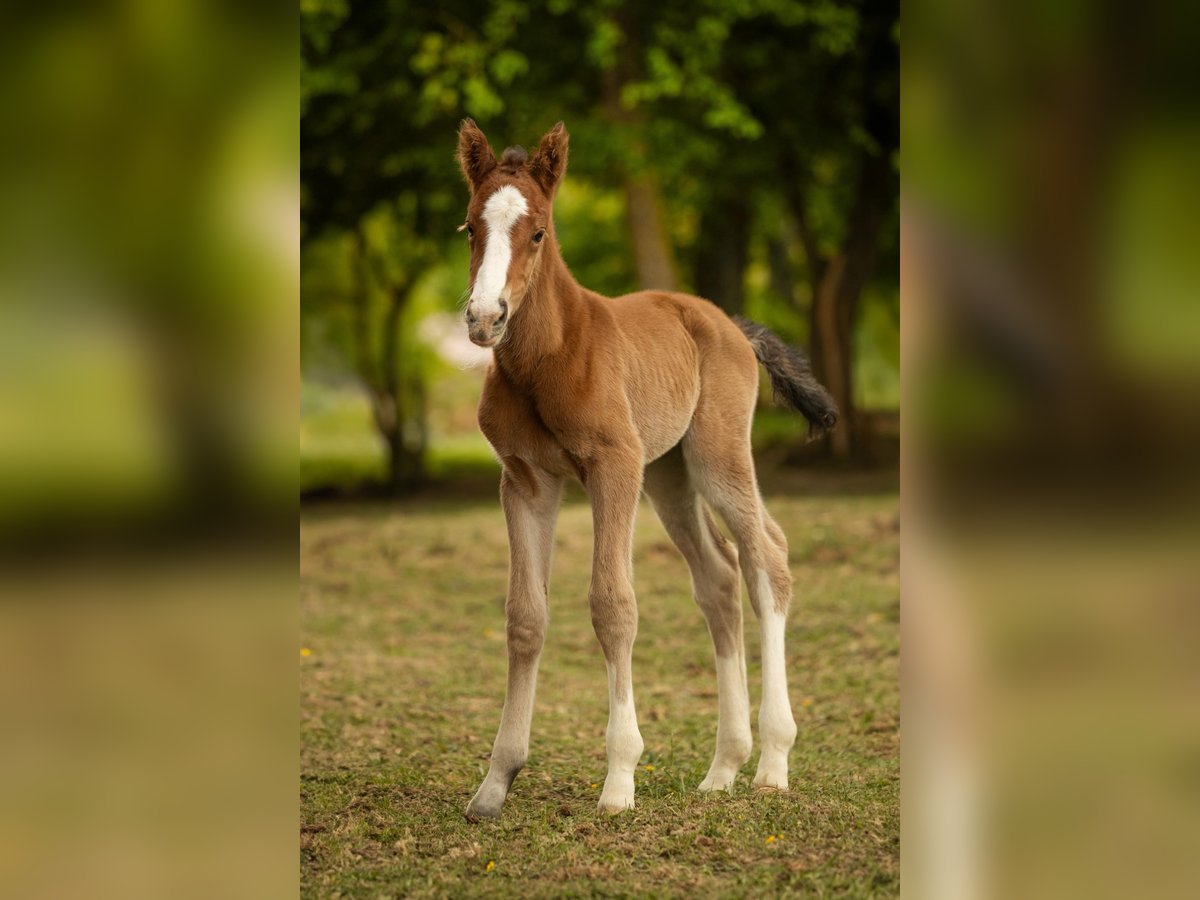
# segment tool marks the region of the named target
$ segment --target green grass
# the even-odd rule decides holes
[[[503,605],[508,559],[499,503],[326,506],[305,511],[301,519],[302,641],[312,654],[301,657],[302,889],[304,896],[827,896],[893,896],[899,892],[899,631],[897,495],[889,493],[814,497],[768,496],[768,505],[789,536],[796,591],[788,642],[790,691],[800,732],[791,757],[791,792],[756,795],[749,787],[756,759],[745,767],[733,794],[701,795],[694,791],[710,763],[715,734],[716,700],[711,647],[702,618],[691,600],[686,568],[648,507],[639,516],[634,558],[641,616],[634,656],[635,694],[646,751],[639,767],[636,809],[611,818],[594,812],[605,771],[606,688],[603,662],[586,607],[592,522],[586,504],[568,501],[560,518],[551,601],[551,629],[542,662],[529,765],[516,780],[500,821],[467,823],[462,811],[484,773],[503,698],[505,665]],[[759,696],[757,629],[747,604],[747,644],[753,708]]]

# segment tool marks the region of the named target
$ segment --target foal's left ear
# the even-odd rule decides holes
[[[484,178],[497,166],[497,160],[484,133],[471,118],[465,118],[460,125],[458,157],[460,166],[473,194]]]
[[[565,128],[564,123],[560,121],[541,139],[539,146],[530,163],[530,172],[548,197],[553,198],[567,167],[568,144],[569,136]]]

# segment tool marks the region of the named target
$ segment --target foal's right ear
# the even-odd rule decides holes
[[[566,170],[567,162],[569,136],[565,128],[564,123],[560,121],[541,139],[539,146],[530,163],[530,172],[548,197],[552,199]]]
[[[473,194],[485,177],[496,167],[497,161],[485,135],[472,118],[465,118],[460,125],[458,156],[460,167]]]

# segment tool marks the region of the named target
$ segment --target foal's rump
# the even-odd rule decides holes
[[[731,317],[710,301],[682,293],[646,291],[617,298],[610,307],[630,349],[630,398],[636,422],[646,444],[647,461],[657,458],[683,436],[694,413],[706,406],[712,418],[724,419],[720,429],[748,430],[758,387],[758,363],[765,367],[777,400],[806,416],[813,437],[834,426],[838,416],[836,405],[824,387],[815,379],[807,356],[765,327],[740,316]]]

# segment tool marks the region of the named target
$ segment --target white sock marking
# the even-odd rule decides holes
[[[726,790],[731,787],[741,767],[749,757],[752,747],[752,737],[749,726],[750,718],[744,653],[740,649],[733,656],[716,656],[719,708],[716,751],[708,773],[700,786],[700,790]]]
[[[611,666],[606,663],[608,673],[610,710],[606,738],[606,745],[608,760],[608,772],[599,803],[601,808],[615,810],[634,806],[634,772],[645,746],[638,727],[631,686],[623,699],[617,699],[617,679]]]
[[[787,757],[795,738],[796,728],[787,691],[785,645],[786,616],[778,611],[767,573],[760,570],[758,574],[757,587],[761,636],[763,690],[759,719],[759,727],[762,750],[755,784],[783,788],[787,787]]]

